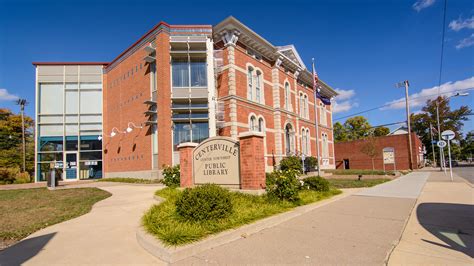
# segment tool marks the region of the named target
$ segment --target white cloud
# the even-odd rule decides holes
[[[426,8],[429,7],[435,3],[435,0],[417,0],[412,6],[412,8],[418,12],[422,11],[421,10]]]
[[[354,98],[355,94],[355,90],[349,90],[335,89],[335,90],[338,94],[333,102],[333,112],[336,113],[345,112],[350,110],[353,108],[358,106],[358,105],[357,101],[356,103]]]
[[[461,18],[451,21],[449,24],[450,29],[455,31],[459,31],[465,28],[468,29],[474,29],[474,16],[470,17],[472,18],[468,18],[464,20]]]
[[[440,94],[446,96],[453,95],[455,91],[473,89],[474,87],[474,75],[473,77],[458,81],[454,82],[446,82],[440,86]],[[409,96],[410,100],[410,107],[419,107],[424,105],[428,99],[436,99],[438,91],[438,86],[435,86],[431,88],[426,88],[417,93],[412,94]],[[382,110],[393,109],[400,109],[405,108],[405,97],[385,103],[389,106],[381,108]],[[399,89],[402,90],[402,88]]]
[[[455,46],[457,50],[464,48],[469,47],[474,45],[474,33],[468,37],[463,39]]]
[[[19,97],[15,95],[9,93],[7,89],[0,88],[0,101],[9,101],[18,99]]]

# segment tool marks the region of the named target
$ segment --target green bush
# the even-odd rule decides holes
[[[305,189],[306,188],[312,190],[318,191],[320,192],[329,191],[329,182],[325,179],[319,176],[313,176],[303,179]]]
[[[289,156],[281,160],[280,165],[280,170],[282,171],[291,170],[295,170],[299,172],[300,173],[302,173],[302,161],[300,157],[294,156]]]
[[[301,173],[297,170],[291,169],[292,170],[279,171],[275,171],[268,175],[266,181],[266,187],[267,195],[272,198],[277,198],[281,200],[296,201],[300,199],[298,193],[301,186],[300,182],[297,177]]]
[[[178,165],[174,165],[176,166],[164,166],[163,171],[163,177],[164,175],[163,184],[164,184],[169,187],[179,187],[180,185],[180,166]]]
[[[177,214],[181,217],[188,221],[200,221],[221,219],[229,216],[233,211],[233,206],[231,200],[231,196],[229,191],[215,184],[207,184],[194,188],[187,188],[177,199],[175,205]]]
[[[16,175],[14,183],[19,184],[23,183],[27,183],[31,182],[31,178],[29,173],[27,172],[21,172]]]
[[[20,169],[16,167],[14,168],[0,168],[0,184],[10,184],[15,183],[16,178],[20,173]]]
[[[314,171],[316,169],[317,165],[317,159],[314,157],[306,157],[305,160],[305,167],[307,170],[308,171]]]

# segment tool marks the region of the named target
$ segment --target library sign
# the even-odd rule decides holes
[[[240,176],[239,165],[240,149],[239,142],[227,137],[212,137],[199,144],[193,151],[193,166],[194,184],[198,184],[213,183],[233,187],[240,186]]]

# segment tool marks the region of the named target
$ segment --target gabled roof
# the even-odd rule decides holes
[[[294,46],[295,45],[289,44],[291,45],[281,46],[277,47],[279,53],[286,57],[298,65],[303,69],[306,69],[306,67],[303,61],[299,55],[299,54]]]

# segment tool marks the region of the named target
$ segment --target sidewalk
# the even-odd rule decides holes
[[[154,193],[159,187],[158,185],[132,185],[116,183],[112,184],[106,182],[101,188],[112,193],[111,197],[97,203],[89,213],[71,220],[45,228],[35,233],[18,243],[0,252],[0,266],[19,265],[135,265],[158,265],[164,264],[139,246],[136,240],[136,230],[140,224],[143,213],[156,202],[153,197]],[[100,182],[95,182],[87,185],[96,185]]]
[[[453,182],[442,172],[433,170],[412,212],[400,242],[390,256],[389,265],[425,264],[444,265],[461,264],[472,265],[474,254],[474,220],[473,189],[466,181],[456,175]]]
[[[381,265],[385,264],[388,255],[398,242],[417,198],[430,173],[415,172],[388,183],[364,190],[356,195],[350,196],[319,208],[271,228],[262,231],[258,233],[198,254],[175,263],[180,265],[203,264],[307,264],[319,265],[332,264],[347,265],[345,264]]]

